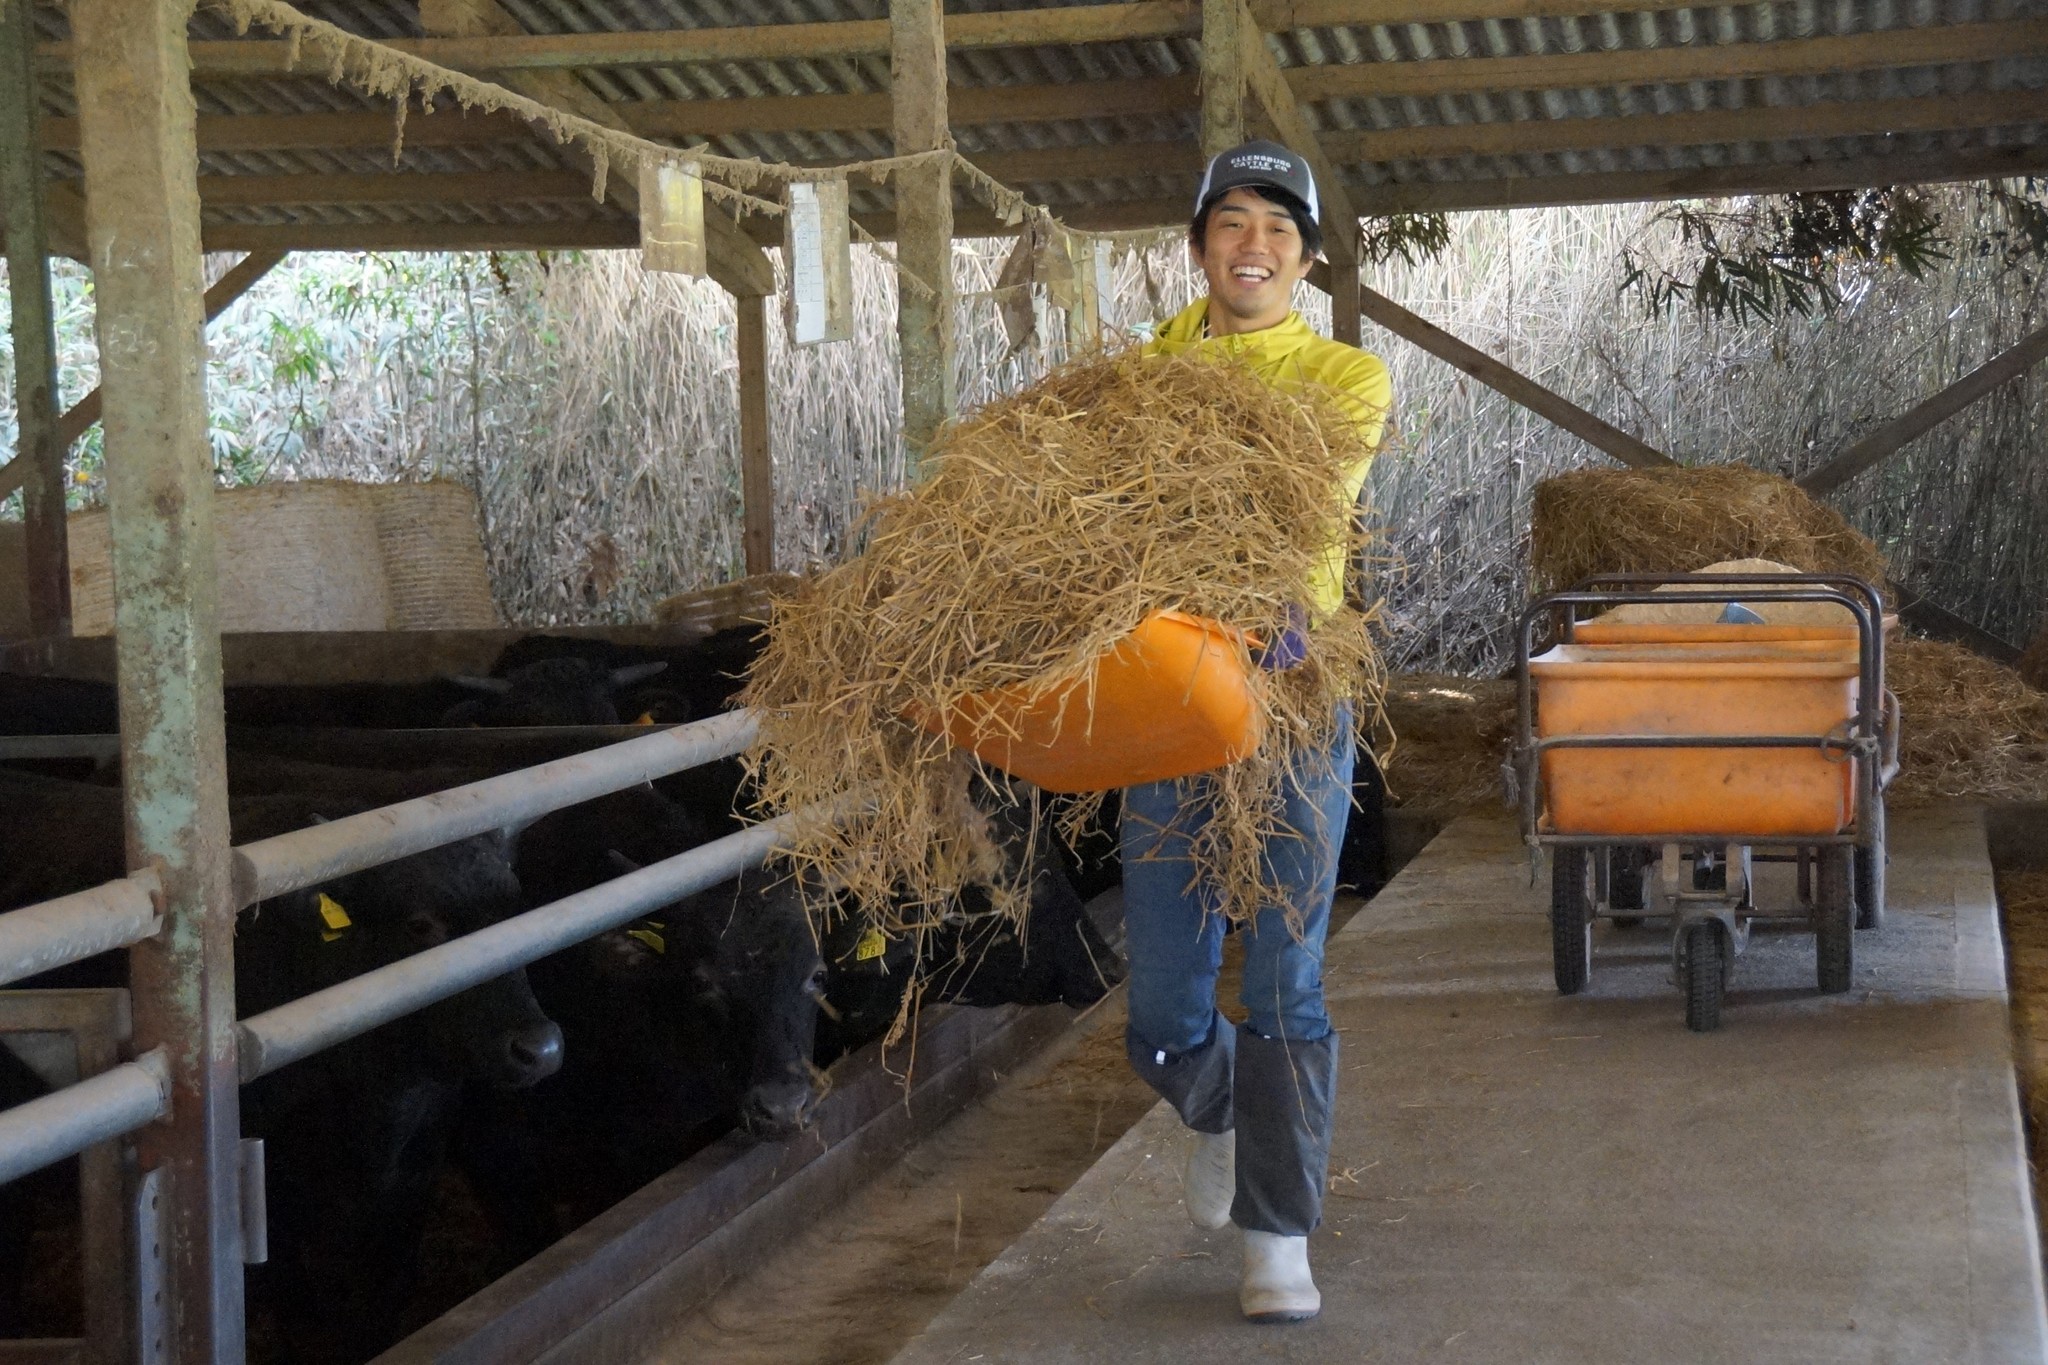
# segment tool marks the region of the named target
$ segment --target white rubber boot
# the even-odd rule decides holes
[[[1304,1236],[1287,1236],[1246,1229],[1245,1233],[1240,1299],[1243,1316],[1255,1323],[1284,1323],[1304,1321],[1316,1317],[1320,1310],[1320,1295],[1312,1279],[1308,1259],[1308,1239]]]
[[[1234,1130],[1219,1134],[1195,1132],[1184,1175],[1184,1199],[1188,1214],[1195,1226],[1208,1230],[1220,1229],[1228,1223],[1236,1189],[1235,1162],[1236,1142]]]

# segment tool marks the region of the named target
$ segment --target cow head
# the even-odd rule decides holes
[[[600,725],[621,724],[620,698],[631,689],[664,670],[667,663],[659,661],[609,668],[583,657],[544,658],[509,669],[503,676],[456,675],[449,680],[478,695],[451,708],[442,718],[442,725],[452,727],[468,725],[491,727]]]
[[[252,949],[261,942],[264,960],[291,963],[283,993],[288,999],[400,960],[500,921],[524,908],[500,838],[481,835],[338,879],[322,886],[263,904],[245,937]],[[563,1060],[562,1031],[540,1010],[523,969],[502,974],[385,1027],[410,1062],[510,1090],[529,1086],[555,1073]]]
[[[687,911],[716,934],[713,980],[723,1009],[727,1055],[739,1078],[739,1120],[749,1132],[763,1136],[784,1135],[808,1126],[821,1093],[812,1057],[826,982],[825,966],[794,880],[756,871],[696,898]]]

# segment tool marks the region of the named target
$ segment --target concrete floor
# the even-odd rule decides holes
[[[1470,819],[1453,826],[1330,943],[1327,989],[1344,1044],[1328,1218],[1312,1249],[1326,1308],[1316,1323],[1253,1328],[1236,1315],[1237,1235],[1193,1230],[1178,1203],[1182,1131],[1164,1105],[1147,1116],[897,1358],[900,1365],[970,1362],[1416,1361],[1583,1362],[2021,1362],[2045,1358],[2042,1275],[2011,1058],[1993,884],[1976,813],[1942,810],[1894,818],[1891,923],[1859,938],[1858,990],[1825,1000],[1814,993],[1811,937],[1759,934],[1739,962],[1719,1033],[1689,1034],[1669,972],[1666,934],[1601,926],[1592,989],[1578,999],[1557,998],[1550,980],[1545,891],[1506,822]]]

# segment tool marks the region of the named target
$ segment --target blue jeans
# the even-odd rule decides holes
[[[1215,997],[1225,927],[1214,888],[1196,883],[1189,845],[1211,816],[1196,779],[1146,784],[1125,790],[1120,834],[1127,937],[1129,1032],[1134,1056],[1140,1048],[1177,1056],[1195,1052],[1212,1040],[1217,1020]],[[1297,768],[1286,790],[1285,823],[1302,836],[1271,838],[1265,852],[1266,877],[1301,914],[1298,937],[1283,911],[1269,907],[1239,931],[1247,935],[1241,998],[1252,1030],[1266,1038],[1312,1043],[1331,1034],[1322,996],[1322,963],[1340,848],[1349,811],[1355,753],[1352,714],[1344,707],[1327,771],[1310,773]]]

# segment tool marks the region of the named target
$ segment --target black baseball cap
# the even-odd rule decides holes
[[[1319,199],[1308,162],[1282,145],[1270,141],[1253,140],[1221,153],[1209,161],[1195,198],[1194,215],[1198,220],[1208,205],[1231,189],[1250,186],[1278,189],[1291,195],[1306,207],[1309,217],[1320,228]]]

